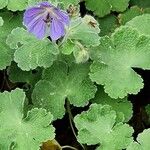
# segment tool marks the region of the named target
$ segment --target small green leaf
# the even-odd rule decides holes
[[[150,36],[150,29],[149,31],[150,27],[150,14],[144,14],[139,16],[138,16],[134,18],[130,21],[126,23],[126,26],[129,26],[135,29],[141,34],[144,35],[142,34],[149,36]]]
[[[68,55],[70,55],[74,50],[75,44],[70,40],[67,41],[60,46],[60,50],[63,54]]]
[[[122,26],[123,25],[135,17],[143,14],[142,10],[138,7],[136,6],[132,6],[134,7],[130,7],[130,9],[128,9],[124,12],[119,15],[119,22]]]
[[[150,129],[146,129],[141,133],[139,134],[136,141],[131,143],[128,147],[127,150],[149,150],[150,148],[149,140],[150,138]]]
[[[51,66],[56,59],[59,52],[57,45],[53,43],[47,39],[39,40],[22,28],[17,28],[13,30],[12,30],[11,34],[8,37],[6,42],[12,49],[16,49],[14,56],[15,63],[16,62],[17,62],[19,67],[23,70],[28,71],[32,69],[36,69],[38,67],[42,67],[47,68]]]
[[[104,91],[102,87],[103,86],[99,86],[98,90],[95,97],[95,98],[91,101],[96,103],[99,104],[105,105],[107,104],[111,106],[114,111],[115,109],[118,119],[122,119],[121,118],[123,115],[123,120],[121,121],[126,122],[127,122],[131,119],[133,112],[132,107],[132,103],[130,101],[129,102],[127,98],[121,99],[113,99],[108,96]]]
[[[0,136],[0,146],[2,150],[10,149],[19,150],[35,150],[39,149],[42,143],[48,140],[52,140],[55,136],[54,132],[54,128],[50,124],[53,118],[51,114],[46,112],[47,111],[43,109],[39,109],[35,108],[28,112],[26,117],[24,117],[23,111],[23,107],[25,98],[25,94],[22,90],[16,89],[16,90],[9,93],[10,92],[5,92],[0,94],[0,123],[1,121],[0,130],[0,134],[4,136]]]
[[[116,99],[119,98],[123,98],[129,94],[137,94],[143,86],[143,82],[142,78],[132,69],[135,68],[150,69],[150,38],[143,35],[140,35],[137,31],[132,29],[133,28],[126,27],[122,27],[117,29],[111,37],[106,36],[102,38],[101,39],[101,43],[98,47],[94,48],[91,48],[91,57],[94,61],[92,65],[91,64],[91,69],[90,78],[98,84],[104,85],[105,92],[111,97]]]
[[[100,17],[102,17],[108,14],[112,11],[123,12],[128,6],[128,4],[129,0],[118,0],[120,1],[116,0],[85,0],[86,6],[88,9],[94,12],[94,14]]]
[[[99,18],[97,19],[100,25],[101,33],[100,31],[100,36],[109,35],[114,32],[114,31],[118,26],[118,21],[116,16],[114,15],[108,15],[102,18]]]
[[[99,146],[95,149],[98,150],[119,150],[124,149],[132,142],[132,138],[133,128],[131,127],[127,124],[123,124],[122,122],[116,123],[116,113],[109,105],[93,104],[92,103],[89,110],[85,112],[83,112],[75,117],[74,120],[76,126],[78,130],[78,141],[81,143],[90,145],[94,145],[98,144]]]
[[[70,66],[62,62],[59,62],[55,63],[49,68],[44,71],[42,80],[37,83],[33,92],[33,104],[36,106],[40,107],[45,108],[49,111],[54,115],[55,119],[60,118],[62,118],[65,113],[65,107],[64,109],[65,100],[68,99],[73,106],[78,106],[78,107],[87,105],[89,100],[94,97],[94,96],[96,92],[96,88],[93,83],[92,83],[88,77],[89,69],[89,65],[88,63],[84,64],[79,64],[79,65],[74,63]]]

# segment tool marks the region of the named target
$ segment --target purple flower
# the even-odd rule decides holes
[[[37,38],[42,39],[46,36],[50,36],[53,41],[54,41],[65,35],[65,26],[68,26],[70,21],[69,19],[69,15],[65,12],[59,9],[52,5],[48,2],[41,2],[35,6],[27,9],[24,14],[23,24],[27,27],[28,31],[34,34]]]

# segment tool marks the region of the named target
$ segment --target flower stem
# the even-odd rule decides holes
[[[67,107],[67,111],[69,116],[69,120],[72,131],[76,139],[77,139],[77,137],[73,124],[73,116],[71,110],[69,101],[67,99],[67,105],[66,103]],[[83,150],[86,150],[84,146],[84,144],[83,146],[80,142],[79,144],[82,146]]]

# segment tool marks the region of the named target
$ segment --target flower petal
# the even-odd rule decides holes
[[[32,7],[34,8],[30,8],[25,11],[23,21],[24,25],[27,26],[34,18],[43,13],[44,13],[44,12],[43,8],[37,7]]]
[[[65,12],[60,10],[55,10],[55,12],[58,17],[61,21],[62,22],[66,24],[67,25],[69,25],[70,19],[68,13]]]
[[[53,19],[50,29],[50,36],[53,41],[55,41],[59,39],[61,37],[65,35],[65,31],[64,24],[61,22],[55,19]]]
[[[37,5],[40,5],[40,7],[50,7],[54,5],[52,5],[48,2],[44,1],[46,2],[41,2]]]

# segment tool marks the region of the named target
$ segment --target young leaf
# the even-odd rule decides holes
[[[149,31],[150,27],[150,14],[145,14],[138,16],[134,18],[130,21],[126,23],[126,26],[129,26],[137,30],[140,34],[144,34],[145,35],[150,36],[150,29]],[[143,26],[144,24],[144,28]]]
[[[150,148],[149,140],[150,138],[150,129],[146,129],[141,133],[139,134],[136,141],[131,143],[128,147],[127,150],[149,150]]]
[[[4,69],[11,64],[12,58],[13,60],[13,55],[14,51],[13,50],[9,48],[10,47],[6,45],[6,40],[7,36],[11,31],[14,27],[21,26],[21,19],[20,15],[13,15],[12,13],[8,13],[8,12],[6,13],[0,13],[1,18],[2,16],[0,23],[0,61],[1,59],[0,64],[0,70]],[[2,19],[3,17],[3,21]]]
[[[89,69],[89,65],[88,63],[84,64],[78,64],[72,63],[71,67],[62,62],[58,62],[53,64],[50,68],[46,69],[43,74],[43,80],[42,80],[37,83],[33,92],[33,104],[36,106],[40,107],[45,108],[51,112],[54,116],[55,119],[60,118],[62,118],[65,112],[65,110],[64,106],[66,98],[70,101],[71,104],[78,107],[87,105],[89,100],[94,97],[96,91],[96,87],[94,85],[90,80],[88,77]]]
[[[59,52],[58,48],[55,44],[51,42],[47,39],[39,40],[22,28],[15,28],[17,29],[12,30],[11,34],[8,37],[6,42],[12,49],[16,49],[14,56],[15,63],[16,62],[17,62],[19,67],[23,70],[28,71],[32,69],[36,69],[38,67],[42,67],[47,68],[51,66],[52,65],[54,60],[56,60],[57,56]],[[20,36],[21,34],[21,38]]]
[[[99,86],[98,90],[95,97],[92,101],[93,102],[94,102],[98,104],[106,105],[107,104],[111,106],[114,111],[115,109],[118,119],[121,119],[123,115],[123,120],[121,121],[126,122],[127,122],[131,119],[133,112],[132,107],[132,103],[129,101],[128,101],[127,97],[123,99],[113,99],[111,98],[106,94],[101,86]]]
[[[105,1],[107,0],[85,0],[86,4],[86,7],[90,10],[94,12],[94,14],[100,17],[102,17],[108,14],[112,11],[123,12],[128,6],[128,4],[129,0],[112,0],[114,1],[110,0]]]
[[[11,93],[7,92],[1,93],[0,96],[0,123],[1,121],[0,130],[0,135],[4,135],[0,137],[0,148],[4,150],[8,149],[21,150],[35,150],[39,149],[42,143],[42,142],[46,141],[50,139],[51,141],[54,137],[54,128],[50,124],[53,118],[51,114],[46,112],[47,111],[43,109],[39,109],[35,108],[28,112],[26,117],[24,117],[23,111],[23,107],[25,98],[25,94],[22,90],[16,89],[16,90],[11,92]]]
[[[137,31],[132,29],[133,28],[126,27],[122,27],[117,30],[114,33],[110,38],[106,36],[101,39],[101,43],[98,47],[94,48],[91,49],[91,57],[94,61],[92,65],[91,64],[91,69],[90,78],[98,84],[100,84],[104,85],[105,92],[111,97],[116,99],[125,97],[128,94],[137,94],[143,86],[143,82],[142,78],[132,69],[135,68],[150,69],[150,38],[143,35],[140,35]]]
[[[77,115],[74,119],[75,124],[78,130],[78,141],[81,143],[90,145],[94,145],[98,144],[99,145],[96,150],[119,150],[124,149],[132,142],[132,138],[133,128],[131,127],[127,124],[123,124],[122,122],[116,123],[116,114],[114,110],[113,111],[109,105],[93,104],[92,103],[89,110],[85,112],[83,112],[79,115]]]

